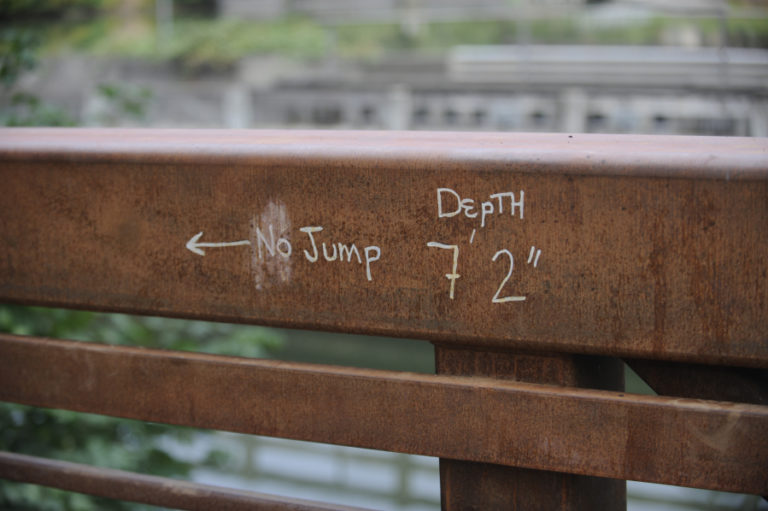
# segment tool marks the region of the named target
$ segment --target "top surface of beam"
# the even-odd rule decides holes
[[[441,342],[750,366],[768,366],[768,140],[735,138],[457,133],[20,129],[0,131],[0,244],[0,300],[329,330],[414,337]]]
[[[513,170],[522,172],[573,174],[657,176],[726,179],[768,179],[768,139],[723,137],[516,133],[357,131],[209,130],[158,129],[16,128],[0,130],[0,159],[65,159],[69,161],[106,162],[242,163],[287,160],[294,164],[306,162],[377,163],[404,163],[428,166],[466,165],[499,169],[498,165],[530,164]]]

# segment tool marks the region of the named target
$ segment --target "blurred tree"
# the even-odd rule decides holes
[[[64,111],[41,101],[38,97],[17,89],[15,85],[24,72],[34,69],[37,63],[36,50],[39,45],[39,40],[30,32],[25,30],[12,28],[0,29],[0,104],[2,108],[0,112],[0,125],[13,126],[71,126],[75,124],[74,120]]]
[[[21,73],[27,70],[34,68],[36,62],[35,49],[37,41],[30,33],[21,30],[5,29],[0,32],[0,81],[4,87],[11,87],[16,81]]]
[[[146,87],[138,87],[122,85],[114,83],[102,83],[97,86],[98,96],[101,100],[100,107],[93,120],[98,124],[104,126],[114,126],[120,124],[120,120],[126,118],[140,121],[144,119],[148,111],[149,102],[152,96],[151,90]]]

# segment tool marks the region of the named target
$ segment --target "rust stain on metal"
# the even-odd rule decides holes
[[[768,493],[764,467],[768,464],[768,444],[761,441],[768,426],[768,407],[763,406],[632,395],[614,392],[505,381],[495,378],[425,375],[278,362],[0,335],[0,400],[192,426],[363,447],[534,469],[763,494]],[[710,436],[706,443],[690,432],[695,430]],[[84,371],[92,383],[87,392]]]
[[[765,342],[768,294],[768,140],[670,137],[635,137],[492,134],[52,130],[4,130],[0,139],[1,218],[0,299],[8,302],[33,303],[411,337],[489,348],[551,350],[768,368],[768,346]],[[209,248],[204,243],[232,243]]]
[[[486,509],[586,511],[596,509],[621,510],[626,508],[626,482],[620,480],[552,471],[543,471],[448,459],[440,459],[441,501],[443,510]],[[496,379],[574,387],[585,387],[610,390],[624,390],[623,364],[620,360],[607,357],[592,357],[553,353],[491,352],[437,345],[435,351],[437,373],[447,375],[491,377]],[[556,439],[542,436],[538,447],[545,453],[567,451]],[[498,420],[500,427],[508,427],[506,421]],[[581,461],[574,455],[574,464],[586,464]],[[622,435],[622,431],[611,431],[611,435]],[[497,449],[505,449],[504,445],[498,445]],[[536,435],[535,430],[526,433]]]
[[[229,511],[366,511],[361,508],[333,505],[202,484],[134,473],[102,467],[97,467],[0,451],[0,478],[43,485],[98,496],[191,511],[207,511],[211,509]]]

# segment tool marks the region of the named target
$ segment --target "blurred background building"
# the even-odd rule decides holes
[[[90,0],[60,1],[0,0],[0,123],[10,125],[69,125],[216,128],[393,129],[768,136],[768,1],[760,0],[284,0]],[[222,450],[227,461],[194,469],[190,476],[200,481],[382,509],[439,509],[437,459],[223,434],[213,437],[201,434],[186,443],[162,436],[157,445],[179,459],[199,462]],[[389,339],[366,339],[362,346],[356,339],[301,332],[281,332],[282,341],[268,351],[269,356],[294,360],[430,372],[434,371],[430,344]],[[630,511],[701,509],[768,509],[768,504],[759,498],[629,482]],[[388,358],[392,342],[411,353],[407,360]],[[649,392],[630,374],[629,391]]]
[[[44,64],[22,78],[18,87],[58,106],[79,123],[171,127],[254,128],[294,127],[313,128],[590,132],[768,136],[768,5],[764,2],[620,0],[591,2],[585,0],[451,1],[423,0],[291,0],[125,1],[105,1],[110,10],[74,14],[48,40]],[[105,93],[105,83],[117,94],[138,95],[137,90],[149,91],[143,116],[115,116],[115,97]],[[83,21],[95,15],[99,22]]]

